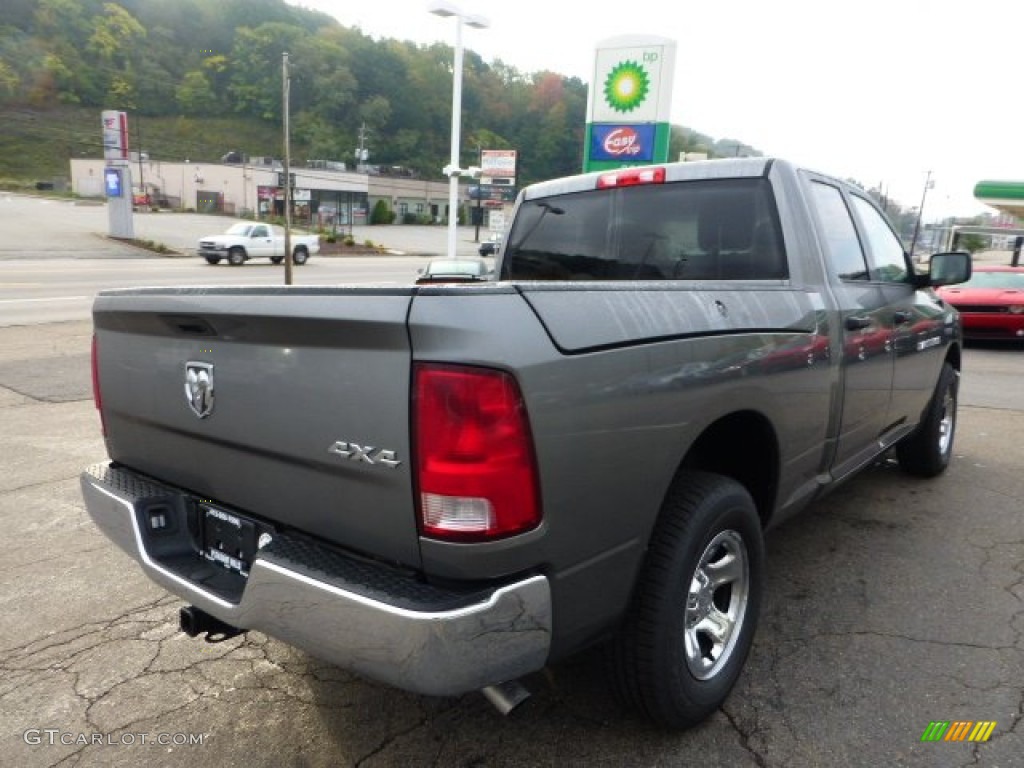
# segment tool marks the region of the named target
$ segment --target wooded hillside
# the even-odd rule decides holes
[[[376,40],[323,14],[287,5],[280,0],[5,0],[0,23],[0,107],[11,129],[0,145],[0,175],[41,176],[69,155],[100,156],[99,110],[116,108],[132,114],[133,147],[145,149],[153,159],[214,161],[231,149],[251,155],[281,155],[282,91],[282,52],[290,53],[290,120],[294,157],[352,162],[364,126],[370,163],[408,167],[426,177],[438,177],[449,155],[452,49],[444,44],[423,45],[391,39]],[[463,165],[474,164],[477,149],[519,149],[521,183],[580,171],[588,84],[553,72],[525,73],[499,62],[486,63],[476,52],[466,50],[463,87]],[[672,153],[702,149],[718,154],[755,153],[735,140],[716,141],[678,125],[673,128]]]

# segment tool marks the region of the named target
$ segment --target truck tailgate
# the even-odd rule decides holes
[[[410,352],[406,320],[413,289],[401,288],[243,288],[136,289],[100,293],[94,305],[98,379],[110,459],[236,512],[301,531],[373,557],[417,567],[420,562],[410,467],[409,416]],[[212,396],[201,388],[211,382]]]

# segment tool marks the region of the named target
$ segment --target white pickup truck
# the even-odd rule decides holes
[[[281,263],[285,256],[284,235],[282,230],[269,224],[258,222],[238,222],[219,235],[206,236],[200,239],[198,245],[198,254],[213,266],[225,258],[232,266],[241,266],[248,260],[254,258],[268,258],[275,264]],[[304,265],[311,254],[319,253],[319,235],[298,235],[292,234],[290,239],[293,258],[295,265]]]

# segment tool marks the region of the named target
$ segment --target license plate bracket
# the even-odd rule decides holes
[[[257,549],[258,529],[255,522],[237,514],[203,503],[200,507],[202,523],[202,556],[207,560],[218,564],[230,571],[235,572],[247,577]]]

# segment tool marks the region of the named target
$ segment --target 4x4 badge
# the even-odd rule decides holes
[[[190,361],[185,364],[185,395],[191,409],[199,419],[205,418],[211,414],[214,406],[214,394],[213,365],[208,363]]]

